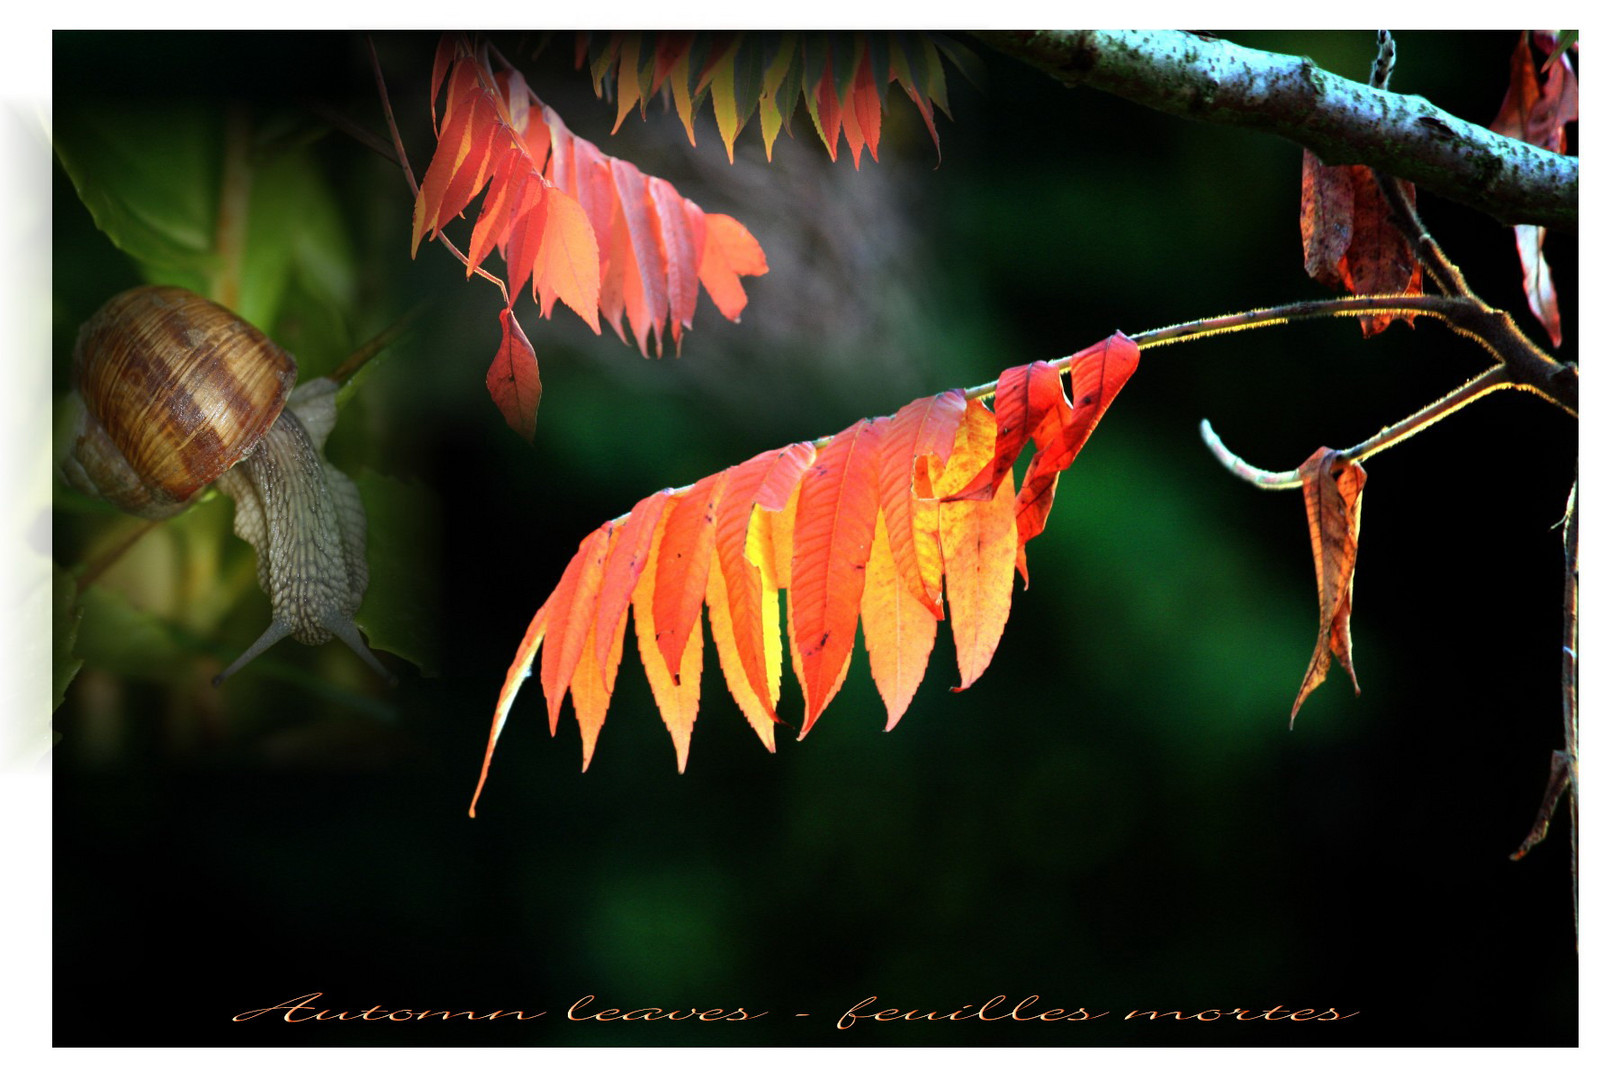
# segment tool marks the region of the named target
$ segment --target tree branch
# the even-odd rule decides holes
[[[1177,116],[1268,132],[1307,147],[1329,164],[1357,163],[1405,178],[1431,192],[1475,208],[1508,224],[1536,224],[1567,233],[1577,230],[1578,158],[1555,154],[1446,114],[1420,96],[1389,93],[1326,72],[1307,58],[1275,54],[1179,31],[988,31],[976,35],[988,45],[1044,71],[1068,86],[1086,85]]]

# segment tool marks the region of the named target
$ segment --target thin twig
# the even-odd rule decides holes
[[[1540,807],[1528,835],[1510,858],[1520,860],[1545,838],[1561,797],[1568,790],[1571,819],[1571,870],[1576,922],[1578,931],[1578,587],[1579,566],[1578,545],[1578,483],[1571,488],[1564,525],[1565,592],[1564,597],[1564,636],[1561,679],[1563,704],[1564,748],[1552,754],[1548,781]]]
[[[148,519],[133,524],[129,531],[96,559],[88,564],[77,577],[76,585],[81,591],[93,583],[120,560],[141,540],[160,525],[164,524],[164,520],[154,520]]]
[[[328,377],[341,386],[351,378],[370,360],[392,345],[428,307],[427,301],[415,305],[383,330],[353,351]]]
[[[1489,393],[1515,386],[1504,365],[1498,364],[1430,405],[1379,432],[1353,447],[1340,453],[1340,461],[1361,462],[1399,443]],[[1301,481],[1297,468],[1286,472],[1272,472],[1256,468],[1229,451],[1205,419],[1200,427],[1204,440],[1221,464],[1240,479],[1267,490],[1286,490],[1301,487]]]
[[[1239,458],[1226,447],[1207,420],[1200,421],[1200,433],[1205,443],[1223,467],[1240,479],[1262,489],[1287,490],[1301,487],[1301,479],[1297,468],[1284,473],[1272,472],[1258,469]]]
[[[374,75],[386,121],[395,147],[396,155],[414,199],[419,196],[419,186],[410,165],[393,112],[374,42],[368,35],[367,42],[371,57]],[[467,268],[470,274],[476,274],[494,284],[500,292],[506,307],[511,308],[511,300],[505,283],[479,266],[472,265],[469,258],[441,231],[436,238],[445,247]]]

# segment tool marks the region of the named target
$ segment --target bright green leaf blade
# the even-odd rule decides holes
[[[129,108],[58,112],[53,137],[55,152],[96,224],[116,246],[141,263],[156,269],[173,281],[201,286],[217,264],[213,251],[222,120],[203,106],[173,105],[151,113]]]

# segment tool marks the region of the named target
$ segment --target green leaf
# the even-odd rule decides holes
[[[1559,30],[1556,36],[1553,50],[1543,66],[1543,70],[1550,68],[1572,46],[1578,42],[1579,30]]]
[[[53,141],[55,153],[99,229],[119,248],[173,282],[201,291],[218,264],[213,248],[222,124],[220,116],[202,105],[170,104],[161,110],[144,111],[130,107],[101,107],[94,111],[66,110],[57,114]]]
[[[971,85],[978,89],[982,89],[987,79],[987,71],[980,57],[965,45],[953,38],[940,34],[929,34],[930,38],[937,47],[965,77]]]
[[[367,512],[370,577],[365,599],[355,619],[373,648],[386,651],[414,663],[426,676],[437,675],[440,668],[438,597],[437,504],[430,490],[420,484],[404,482],[364,469],[354,478]]]
[[[832,61],[832,72],[837,95],[840,101],[846,100],[853,82],[859,58],[858,41],[853,33],[840,32],[825,34]]]
[[[90,665],[127,677],[148,680],[165,678],[189,651],[165,621],[133,607],[124,596],[98,585],[93,585],[81,593],[83,605],[76,646],[79,656]]]
[[[75,577],[53,564],[52,571],[53,601],[53,633],[52,637],[53,675],[53,712],[62,704],[66,690],[84,663],[76,651],[76,641],[83,610],[78,601],[78,591]]]

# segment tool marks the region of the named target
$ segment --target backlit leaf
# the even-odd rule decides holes
[[[965,690],[985,671],[1000,639],[1009,614],[1017,545],[1012,476],[1004,473],[993,496],[989,500],[966,499],[944,502],[940,507],[940,533],[945,569],[945,589],[961,682],[955,689]],[[989,458],[995,445],[996,419],[981,403],[968,405],[942,486]]]
[[[1322,683],[1335,657],[1349,675],[1356,693],[1360,693],[1351,658],[1350,620],[1355,565],[1359,538],[1360,497],[1366,481],[1366,471],[1358,463],[1342,460],[1338,452],[1323,446],[1300,467],[1319,596],[1319,633],[1308,669],[1290,714],[1290,726],[1306,698]]]
[[[808,732],[841,685],[848,666],[860,611],[860,602],[878,509],[877,451],[884,421],[861,420],[836,436],[818,454],[801,482],[793,541],[791,581],[791,632],[801,664],[806,710],[800,738]]]
[[[486,378],[486,386],[507,424],[527,441],[533,442],[537,408],[541,394],[536,355],[511,309],[507,307],[500,314],[502,333],[500,346]]]

